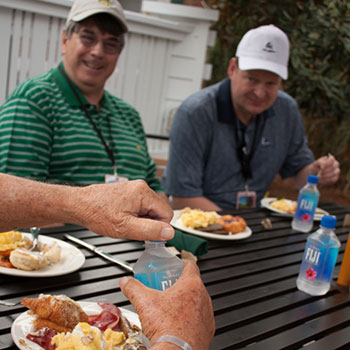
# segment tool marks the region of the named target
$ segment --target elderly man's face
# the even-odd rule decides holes
[[[88,20],[80,24],[78,32],[73,32],[69,39],[64,31],[62,38],[62,49],[64,66],[71,79],[76,83],[83,93],[90,93],[103,90],[106,81],[114,70],[120,54],[122,45],[122,35],[116,36],[106,33],[102,33],[95,24]]]
[[[274,73],[262,70],[246,70],[244,71],[239,69],[234,58],[230,62],[228,70],[228,75],[231,81],[231,90],[234,109],[238,116],[246,116],[245,119],[249,121],[252,116],[262,113],[272,105],[276,99],[281,82],[281,77]]]

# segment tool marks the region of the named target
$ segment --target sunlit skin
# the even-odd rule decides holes
[[[120,53],[110,54],[104,51],[102,39],[105,42],[118,40],[118,37],[107,33],[103,33],[91,21],[87,20],[81,23],[81,27],[78,33],[73,32],[69,39],[63,30],[62,39],[62,44],[63,64],[66,71],[70,78],[79,88],[85,97],[89,102],[98,106],[103,94],[104,87],[107,80],[113,72],[117,63]],[[79,34],[83,32],[87,34],[96,36],[99,40],[93,47],[87,47],[81,42]]]
[[[266,110],[275,102],[282,79],[277,74],[263,70],[240,70],[237,65],[235,58],[231,58],[228,68],[227,73],[231,81],[231,90],[233,105],[236,115],[244,124],[248,125],[252,118],[254,116],[261,113]]]

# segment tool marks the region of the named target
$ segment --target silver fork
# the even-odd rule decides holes
[[[33,244],[31,248],[29,249],[30,251],[41,252],[38,247],[38,238],[40,230],[40,228],[38,227],[31,227],[30,229],[33,239]]]

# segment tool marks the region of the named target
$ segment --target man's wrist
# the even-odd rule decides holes
[[[173,344],[166,342],[160,342],[162,343],[157,343],[151,346],[150,350],[181,350],[181,348],[175,344]]]

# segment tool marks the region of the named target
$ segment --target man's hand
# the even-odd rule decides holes
[[[314,174],[319,176],[319,183],[322,184],[326,185],[328,184],[332,184],[338,181],[340,173],[340,167],[339,162],[334,158],[335,157],[331,155],[329,156],[324,156],[316,160],[313,164],[313,172]]]
[[[80,203],[76,203],[77,207],[76,214],[80,221],[80,224],[99,234],[116,238],[128,238],[138,240],[170,240],[174,235],[174,230],[169,224],[173,215],[173,211],[166,201],[162,199],[142,180],[135,180],[122,183],[92,185],[87,187],[76,189],[80,192],[79,199]]]
[[[143,331],[151,343],[161,336],[166,334],[176,336],[182,339],[192,346],[192,350],[208,350],[211,341],[215,331],[215,326],[211,300],[202,282],[198,267],[193,262],[185,262],[184,269],[181,276],[173,286],[163,291],[154,290],[146,287],[138,281],[130,277],[124,277],[120,282],[120,287],[127,298],[131,301],[139,316],[142,326]]]

